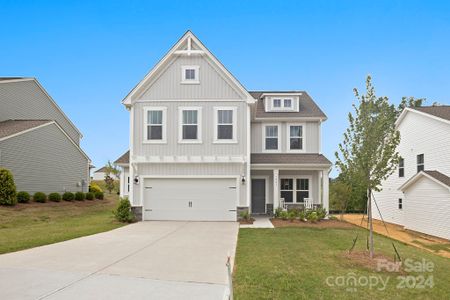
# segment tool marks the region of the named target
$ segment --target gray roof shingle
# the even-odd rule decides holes
[[[251,156],[251,164],[304,164],[311,165],[309,164],[327,165],[331,166],[332,164],[326,157],[321,154],[310,153],[298,154],[294,154],[286,153],[288,154],[280,153],[252,153]]]
[[[8,121],[4,121],[0,122],[0,138],[4,138],[21,132],[30,129],[34,128],[38,126],[52,122],[54,122],[50,120],[6,120]]]
[[[438,171],[434,170],[425,170],[424,172],[432,177],[450,187],[450,177]]]
[[[446,120],[450,120],[450,106],[448,105],[444,105],[440,106],[428,106],[418,107],[412,108],[418,111],[422,112],[441,118]]]
[[[256,118],[299,118],[303,117],[314,118],[328,118],[325,114],[305,91],[250,91],[249,93],[257,100],[256,104],[253,108],[253,116]],[[261,97],[264,93],[283,94],[291,94],[293,93],[300,94],[299,99],[299,112],[265,112],[263,100]]]
[[[117,159],[114,163],[117,164],[128,164],[129,162],[129,151],[128,151],[125,153]]]

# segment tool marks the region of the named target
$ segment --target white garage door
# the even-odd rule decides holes
[[[160,178],[156,179],[146,179],[144,182],[144,220],[180,220],[203,221],[236,221],[237,186],[235,178],[204,178],[200,179],[194,178]]]

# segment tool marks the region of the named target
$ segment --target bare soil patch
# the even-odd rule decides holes
[[[254,220],[253,218],[248,220],[240,219],[239,222],[240,224],[244,224],[249,225],[253,224]]]
[[[399,273],[403,274],[406,273],[402,268],[400,262],[395,262],[392,257],[389,257],[383,254],[375,253],[373,259],[370,258],[368,251],[356,251],[348,252],[348,251],[343,254],[343,256],[351,265],[363,267],[375,271],[380,272]]]
[[[355,227],[351,224],[350,223],[336,220],[322,220],[315,223],[301,221],[299,220],[295,220],[291,221],[289,220],[275,219],[271,219],[272,224],[277,228],[280,227],[296,227],[319,228],[346,228],[346,229]]]

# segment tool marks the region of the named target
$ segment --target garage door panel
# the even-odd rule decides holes
[[[158,179],[147,179],[144,183],[145,187],[144,200],[144,218],[147,220],[187,220],[210,221],[236,221],[236,215],[237,191],[236,179],[232,178],[207,178],[203,179],[183,178],[160,178]]]

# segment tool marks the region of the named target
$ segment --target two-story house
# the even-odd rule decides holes
[[[80,147],[80,142],[82,134],[52,98],[35,78],[17,77],[0,77],[0,167],[10,170],[14,177],[17,190],[31,193],[40,192],[46,193],[72,191],[70,192],[82,191],[87,192],[89,187],[90,159]]]
[[[401,114],[396,122],[396,126],[400,133],[401,139],[398,149],[400,159],[398,169],[382,183],[382,191],[374,193],[375,199],[381,213],[381,217],[374,202],[372,211],[374,218],[378,219],[382,217],[385,221],[403,226],[407,229],[431,235],[450,239],[450,117],[450,106],[431,106],[429,107],[406,108]]]
[[[128,195],[134,210],[144,220],[213,220],[226,221],[235,220],[240,212],[247,210],[253,213],[269,213],[279,206],[324,206],[328,211],[328,174],[331,164],[321,153],[321,123],[327,119],[325,115],[305,91],[267,91],[249,92],[242,85],[189,30],[181,38],[133,90],[124,98],[123,103],[130,113],[130,150],[115,162],[124,168],[121,177],[121,195]]]

